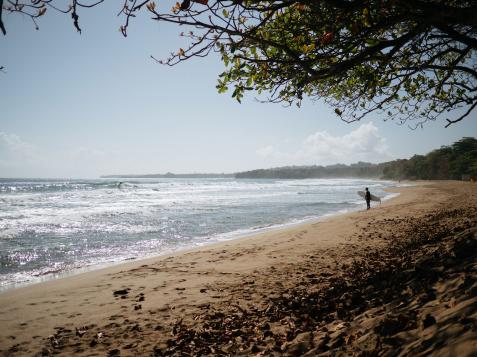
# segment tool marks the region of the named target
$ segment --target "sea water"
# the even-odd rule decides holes
[[[128,260],[170,253],[179,250],[212,243],[343,212],[364,208],[364,201],[355,193],[367,186],[373,194],[386,198],[391,196],[382,190],[394,184],[386,181],[355,179],[309,179],[301,180],[243,179],[223,178],[175,179],[139,179],[119,181],[110,179],[88,180],[46,180],[0,179],[0,290],[53,278],[69,273],[96,268]]]

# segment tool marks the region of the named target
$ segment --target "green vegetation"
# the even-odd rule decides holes
[[[425,155],[416,155],[409,159],[397,160],[390,162],[384,164],[383,173],[383,178],[396,180],[401,179],[421,179],[425,180],[446,179],[461,179],[465,175],[477,176],[477,141],[475,138],[465,137],[450,146],[444,146]]]
[[[239,102],[247,91],[266,95],[265,101],[300,105],[303,98],[322,99],[334,108],[337,115],[346,121],[356,121],[373,112],[380,113],[386,118],[402,122],[411,121],[417,126],[444,115],[448,126],[468,116],[477,106],[477,4],[475,0],[299,0],[258,1],[254,0],[184,0],[171,7],[175,2],[122,0],[118,2],[119,14],[125,18],[120,30],[124,37],[139,11],[146,10],[155,21],[177,24],[182,36],[190,41],[188,47],[176,49],[169,58],[159,62],[171,66],[191,58],[202,57],[218,52],[226,69],[219,77],[217,88],[220,93],[230,91]],[[70,15],[77,30],[81,31],[79,17],[84,11],[102,3],[104,0],[86,4],[81,1],[74,0],[69,4],[59,0],[0,0],[0,4],[8,15],[18,13],[29,16],[36,25],[48,9],[55,9]],[[5,35],[6,30],[2,24],[0,11],[0,27]]]
[[[425,155],[416,155],[409,159],[403,159],[377,164],[362,162],[349,165],[340,164],[325,166],[291,166],[266,169],[260,169],[230,174],[197,173],[193,174],[175,174],[171,173],[161,174],[129,175],[114,175],[102,176],[102,178],[221,178],[276,179],[336,178],[352,177],[361,178],[379,178],[393,180],[426,180],[467,179],[471,177],[477,178],[477,138],[465,137],[450,146],[444,146]]]
[[[235,174],[235,178],[266,178],[289,179],[318,178],[356,177],[367,178],[379,178],[395,180],[425,180],[454,179],[459,180],[468,176],[477,177],[477,139],[466,137],[449,146],[444,146],[425,155],[416,155],[409,159],[403,159],[377,164],[365,163],[361,162],[353,165],[311,166],[298,166],[274,168],[249,171]]]
[[[254,179],[258,178],[269,179],[294,179],[317,178],[359,177],[362,178],[379,178],[382,174],[383,168],[382,164],[377,165],[370,163],[358,162],[360,163],[349,165],[340,164],[327,166],[295,166],[266,169],[261,169],[238,173],[234,174],[236,178],[250,178]]]

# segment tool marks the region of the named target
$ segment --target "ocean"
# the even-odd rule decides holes
[[[35,179],[0,179],[0,291],[26,284],[33,283],[130,260],[165,254],[185,249],[222,241],[363,208],[365,204],[356,192],[368,186],[372,193],[387,199],[393,195],[382,190],[394,185],[393,182],[363,179],[317,179],[291,180],[214,178],[188,179],[120,179],[124,182],[113,179],[79,180]]]

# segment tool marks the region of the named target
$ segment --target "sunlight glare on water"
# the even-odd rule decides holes
[[[364,204],[356,192],[367,186],[376,195],[390,197],[382,190],[393,183],[387,181],[352,179],[261,180],[223,178],[219,179],[137,179],[127,181],[120,185],[114,180],[26,180],[0,179],[0,289],[23,283],[38,281],[67,272],[165,253],[233,238],[238,236],[360,208]]]

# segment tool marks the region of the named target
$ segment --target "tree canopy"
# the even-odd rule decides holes
[[[409,159],[402,159],[376,164],[361,162],[350,165],[339,164],[327,166],[292,166],[253,170],[234,174],[236,178],[243,178],[290,179],[352,177],[381,178],[395,180],[444,180],[453,179],[457,180],[477,177],[477,138],[465,137],[448,146],[443,146],[424,155],[415,155]]]
[[[120,31],[126,36],[132,18],[140,11],[148,11],[154,20],[181,25],[181,35],[190,39],[190,46],[176,51],[168,58],[159,62],[171,65],[196,57],[205,57],[212,53],[219,53],[226,69],[219,76],[217,88],[220,93],[230,91],[239,102],[246,91],[255,91],[266,101],[300,105],[303,98],[322,99],[334,108],[337,115],[347,122],[359,120],[374,111],[388,119],[417,126],[444,116],[448,127],[468,116],[477,107],[477,1],[455,0],[317,0],[303,1],[283,0],[275,1],[231,0],[227,1],[185,0],[181,2],[129,0],[122,0],[120,13],[125,19]],[[76,29],[81,32],[79,17],[80,10],[97,6],[106,0],[74,1],[65,9],[59,8],[60,0],[0,0],[6,13],[21,12],[30,16],[35,23],[48,7],[70,14]],[[5,34],[5,29],[0,19],[0,27]]]
[[[465,137],[449,146],[444,146],[425,155],[415,155],[409,159],[402,159],[384,163],[383,174],[383,178],[388,179],[421,179],[425,180],[446,179],[455,179],[459,180],[466,176],[477,177],[477,139],[469,137]]]
[[[385,164],[375,164],[363,162],[359,162],[351,165],[339,164],[324,166],[312,165],[314,166],[293,166],[279,167],[267,169],[259,169],[236,173],[234,178],[265,179],[297,179],[320,178],[347,178],[351,177],[368,178],[380,178],[383,173],[383,168]]]

